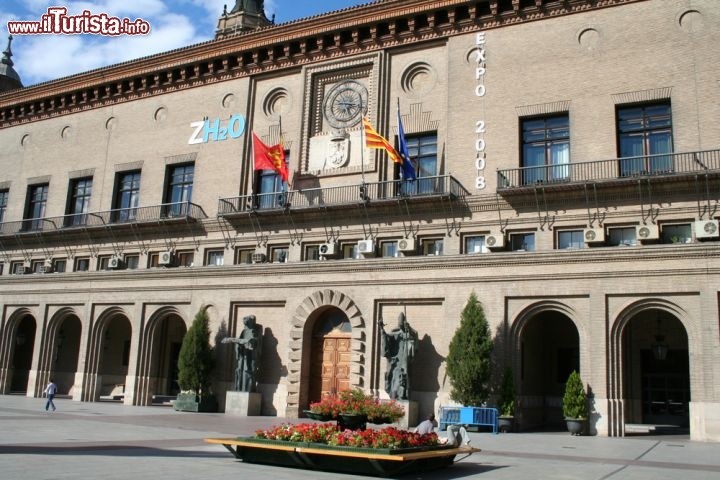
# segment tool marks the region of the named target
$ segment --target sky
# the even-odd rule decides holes
[[[94,34],[70,35],[56,33],[37,35],[14,35],[11,47],[14,68],[20,76],[24,87],[106,66],[211,40],[225,3],[230,11],[234,5],[234,0],[105,0],[95,1],[3,0],[0,4],[0,52],[7,48],[8,21],[24,21],[39,22],[50,7],[66,7],[68,16],[79,16],[86,10],[96,17],[104,14],[108,17],[127,18],[131,21],[141,19],[149,24],[150,33],[146,35],[123,35],[115,36]],[[265,13],[270,18],[275,14],[275,23],[279,24],[353,6],[369,3],[373,0],[265,0]]]

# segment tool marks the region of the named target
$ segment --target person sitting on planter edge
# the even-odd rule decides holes
[[[440,444],[451,446],[470,445],[470,439],[465,427],[460,425],[448,425],[447,430],[448,434],[447,438],[440,438]],[[435,415],[430,413],[424,421],[419,424],[413,431],[420,434],[432,433],[434,431],[435,421]]]

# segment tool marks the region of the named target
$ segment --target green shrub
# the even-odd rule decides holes
[[[208,315],[205,308],[201,308],[196,315],[191,326],[183,339],[178,360],[178,384],[183,391],[190,390],[201,396],[210,393],[211,373],[214,366],[214,359],[209,340],[210,336]]]
[[[482,306],[474,292],[473,292],[461,314],[461,322],[450,343],[448,355],[446,359],[446,372],[450,380],[451,386],[450,398],[455,401],[467,406],[480,406],[487,400],[490,390],[489,383],[491,375],[491,356],[493,348],[493,344],[489,329]]]
[[[565,389],[563,400],[563,414],[565,418],[576,419],[588,419],[588,410],[584,385],[578,373],[573,370],[568,379]]]
[[[503,376],[498,406],[499,412],[501,416],[514,416],[516,404],[514,378],[512,368],[508,366],[505,370]]]

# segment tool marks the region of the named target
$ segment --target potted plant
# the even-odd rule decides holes
[[[585,388],[580,376],[574,369],[567,380],[563,400],[563,414],[565,418],[568,430],[573,435],[580,435],[583,431],[588,419],[588,409]]]
[[[178,359],[178,383],[182,391],[177,397],[174,403],[174,409],[180,411],[209,412],[217,411],[217,400],[211,390],[211,373],[214,366],[214,359],[212,349],[209,342],[210,333],[208,316],[205,308],[201,308],[196,315],[190,328],[184,336]]]
[[[460,324],[451,341],[446,359],[446,372],[451,383],[450,398],[464,406],[480,406],[486,401],[490,390],[489,383],[491,375],[491,356],[493,348],[493,343],[487,321],[482,306],[474,292],[472,292],[465,307],[462,312]]]
[[[516,405],[516,401],[514,379],[512,368],[508,366],[505,370],[503,376],[498,404],[499,416],[499,429],[503,432],[508,432],[513,430],[514,416]]]

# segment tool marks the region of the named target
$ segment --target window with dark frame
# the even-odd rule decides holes
[[[510,235],[510,245],[512,251],[535,251],[535,233],[515,233]]]
[[[180,165],[174,165],[170,167],[168,175],[168,183],[166,193],[166,204],[161,214],[167,217],[178,217],[187,214],[187,206],[192,200],[192,194],[194,178],[194,163]]]
[[[206,250],[206,266],[222,266],[224,263],[224,250],[218,249],[214,250]]]
[[[255,204],[256,208],[262,209],[283,207],[287,201],[284,191],[284,183],[280,175],[277,171],[271,169],[257,170],[255,179],[256,185],[255,191],[257,192]],[[289,165],[290,157],[290,152],[285,149],[285,160],[287,165]]]
[[[684,224],[663,224],[661,228],[661,243],[669,244],[676,243],[692,243],[692,227],[690,223],[686,223]]]
[[[465,248],[464,252],[467,254],[485,253],[488,251],[485,245],[485,235],[472,235],[470,236],[466,236],[464,244]]]
[[[5,221],[5,217],[7,206],[9,195],[9,190],[0,190],[0,223],[6,222]]]
[[[68,203],[66,211],[66,226],[87,225],[87,214],[90,209],[90,205],[92,190],[93,178],[79,178],[71,180]]]
[[[49,185],[47,184],[41,184],[39,185],[32,185],[28,187],[28,202],[26,208],[26,212],[24,226],[24,230],[38,230],[42,229],[42,218],[44,218],[46,210]]]
[[[406,136],[406,144],[408,148],[408,154],[416,170],[417,181],[402,182],[401,190],[400,194],[409,195],[435,193],[439,184],[436,178],[438,174],[437,149],[438,139],[437,132],[413,135]],[[400,179],[400,166],[395,164],[394,179]]]
[[[673,168],[672,151],[673,153],[672,128],[672,117],[671,106],[669,102],[661,102],[652,104],[618,107],[617,116],[619,171],[621,177],[637,175],[654,174],[671,172]]]
[[[561,230],[557,231],[557,249],[564,249],[585,248],[584,231],[583,229],[579,229],[575,230]]]
[[[567,113],[544,117],[537,117],[521,119],[522,151],[521,165],[523,169],[523,185],[567,180],[569,176],[570,150],[569,123],[569,117]]]
[[[113,204],[113,214],[111,218],[111,222],[122,222],[135,220],[137,215],[137,210],[139,202],[140,185],[141,171],[133,171],[131,172],[123,172],[116,174],[116,182],[114,199]]]
[[[608,229],[609,237],[607,243],[611,246],[632,246],[637,245],[636,228],[634,227],[617,227]]]
[[[235,264],[252,264],[252,256],[256,251],[252,248],[237,248],[235,255]]]

